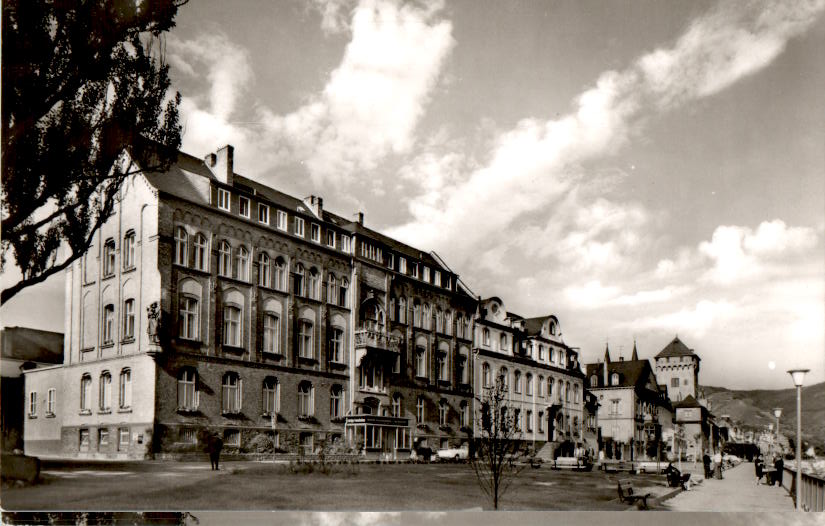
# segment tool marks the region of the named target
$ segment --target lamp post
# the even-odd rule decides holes
[[[797,390],[797,430],[796,453],[796,507],[797,511],[802,511],[802,506],[800,498],[802,461],[801,444],[802,439],[801,434],[801,388],[803,384],[805,374],[810,371],[807,369],[795,369],[787,371],[792,377]]]
[[[782,412],[782,408],[777,407],[773,411],[774,415],[776,418],[776,438],[775,440],[777,449],[781,450],[780,451],[780,456],[782,453],[779,443],[779,420],[781,416]]]

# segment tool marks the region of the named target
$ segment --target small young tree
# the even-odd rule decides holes
[[[519,428],[516,413],[507,409],[508,390],[504,378],[500,376],[492,387],[485,388],[480,400],[481,410],[476,416],[479,434],[476,438],[476,451],[471,463],[482,491],[491,499],[494,509],[498,509],[501,499],[516,477],[526,465],[522,462],[525,452],[520,442],[521,432]]]

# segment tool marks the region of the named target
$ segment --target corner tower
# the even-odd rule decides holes
[[[697,398],[698,379],[700,364],[700,358],[693,350],[688,348],[677,336],[655,356],[655,370],[657,382],[662,385],[666,385],[668,397],[672,402],[678,402],[686,399],[688,395]]]

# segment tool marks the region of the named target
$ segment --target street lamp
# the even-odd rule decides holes
[[[776,445],[779,450],[780,448],[780,454],[781,456],[782,452],[779,445],[779,420],[781,416],[782,412],[782,408],[777,407],[773,411],[774,415],[776,418]]]
[[[802,439],[801,434],[801,388],[803,384],[805,374],[810,371],[808,369],[796,369],[787,371],[792,377],[797,390],[797,431],[796,454],[796,507],[797,511],[802,511],[800,496],[802,462],[801,443]]]

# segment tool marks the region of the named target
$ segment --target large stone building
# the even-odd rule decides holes
[[[655,458],[660,447],[664,447],[662,440],[663,428],[672,417],[672,411],[666,394],[659,386],[649,360],[639,359],[635,343],[631,360],[611,361],[609,347],[605,349],[604,361],[586,366],[588,388],[598,399],[598,422],[603,443],[600,450],[604,451],[607,458],[634,460],[645,458]]]
[[[25,431],[26,452],[33,455],[127,458],[195,450],[201,431],[221,433],[228,450],[249,450],[267,441],[286,451],[316,451],[321,442],[345,444],[367,455],[409,456],[411,448],[457,446],[470,440],[473,430],[473,349],[493,350],[475,321],[478,301],[437,255],[416,249],[364,227],[363,214],[353,221],[324,210],[321,197],[295,198],[234,173],[232,146],[200,159],[181,153],[168,172],[133,175],[125,184],[113,215],[99,230],[88,253],[66,271],[65,347],[62,366],[26,374],[27,389],[43,394],[56,390],[54,419],[28,419]],[[581,384],[575,352],[561,342],[550,318],[544,321],[517,319],[505,323],[509,347],[503,362],[520,364],[536,378],[534,393],[530,436],[552,438],[572,431],[581,417]],[[548,390],[538,376],[565,386],[564,391]],[[538,346],[533,357],[525,356],[527,342]]]
[[[583,376],[578,364],[578,352],[564,343],[558,319],[553,315],[527,319],[506,310],[500,298],[492,297],[480,301],[474,327],[474,352],[476,357],[478,377],[474,380],[476,397],[482,400],[484,389],[492,387],[499,376],[508,390],[507,407],[515,411],[521,439],[532,444],[538,450],[546,445],[553,450],[563,445],[571,455],[574,448],[583,443],[583,413],[584,395]]]
[[[679,402],[690,396],[697,399],[699,382],[698,378],[700,367],[700,358],[693,350],[688,348],[677,336],[655,356],[655,369],[657,381],[661,384],[666,386],[669,399],[674,402]]]

